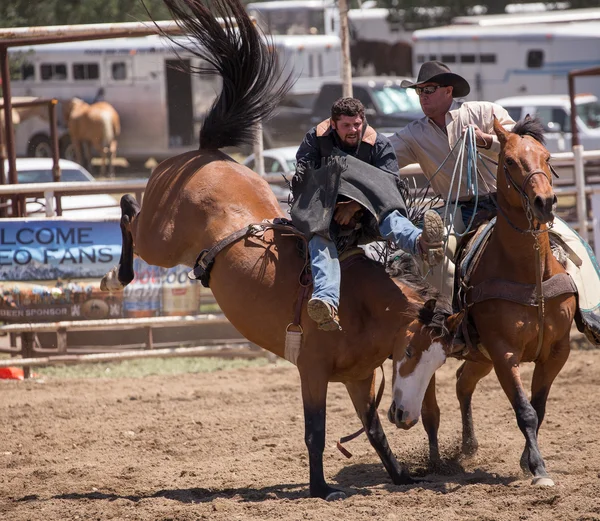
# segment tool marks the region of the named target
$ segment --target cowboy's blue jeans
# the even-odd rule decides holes
[[[338,308],[340,297],[341,270],[337,252],[334,242],[319,235],[314,235],[308,244],[313,280],[313,289],[312,298],[319,298]],[[416,227],[405,217],[399,211],[395,210],[387,215],[380,223],[379,228],[382,237],[387,240],[391,240],[401,249],[408,253],[416,254],[417,240],[422,231]]]

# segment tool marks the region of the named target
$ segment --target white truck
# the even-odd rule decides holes
[[[570,151],[572,146],[571,121],[570,117],[571,113],[570,99],[568,95],[533,95],[529,96],[516,96],[497,99],[496,103],[504,107],[515,121],[522,119],[528,114],[539,118],[544,125],[546,132],[546,146],[551,153]],[[577,94],[575,98],[577,113],[576,121],[580,144],[587,150],[600,150],[600,104],[597,97],[591,94]]]

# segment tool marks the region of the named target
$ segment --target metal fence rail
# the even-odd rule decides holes
[[[14,358],[0,363],[0,367],[8,365],[23,365],[28,376],[30,366],[52,363],[81,362],[116,359],[139,358],[145,356],[221,356],[225,353],[243,356],[244,349],[238,343],[232,344],[162,349],[153,349],[152,328],[171,327],[184,327],[204,324],[229,323],[223,314],[202,314],[197,316],[136,318],[16,324],[0,326],[0,332],[21,336],[21,359]],[[577,222],[571,223],[584,239],[588,239],[590,224],[597,257],[600,252],[600,226],[597,221],[600,217],[600,184],[586,184],[584,165],[587,161],[600,160],[600,151],[583,151],[582,146],[574,147],[574,153],[553,154],[553,165],[563,167],[572,167],[574,172],[573,184],[559,185],[554,189],[558,196],[576,196]],[[66,194],[122,193],[132,192],[141,200],[147,181],[139,179],[88,183],[53,183],[0,186],[0,198],[9,199],[16,196],[44,196],[51,217],[54,211],[53,198]],[[67,331],[91,331],[109,329],[146,329],[146,350],[115,353],[67,354]],[[44,332],[57,332],[57,348],[54,356],[27,358],[36,352],[34,348],[35,335]],[[402,176],[413,176],[423,174],[418,165],[410,165],[402,169]],[[264,179],[272,183],[286,183],[280,174],[266,174]],[[588,197],[590,201],[592,222],[588,223]],[[18,351],[13,349],[4,351],[15,355]]]

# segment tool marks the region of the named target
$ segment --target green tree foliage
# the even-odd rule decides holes
[[[454,17],[469,15],[479,11],[483,6],[486,14],[504,14],[507,4],[526,3],[538,3],[540,0],[526,0],[519,2],[515,0],[488,0],[484,2],[480,0],[378,0],[379,6],[389,8],[391,20],[402,21],[406,30],[412,30],[449,24]],[[600,0],[569,0],[570,8],[591,8],[600,6]]]
[[[161,20],[170,19],[168,12],[161,0],[129,0],[0,0],[0,28],[36,26],[126,22],[145,21],[150,19],[148,11],[155,20]]]

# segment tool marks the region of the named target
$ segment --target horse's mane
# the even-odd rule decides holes
[[[278,68],[277,55],[272,49],[273,45],[248,16],[240,0],[210,0],[210,10],[206,0],[163,0],[176,22],[187,36],[184,43],[179,39],[164,34],[176,46],[207,62],[210,66],[188,67],[189,72],[201,75],[219,75],[222,79],[222,89],[206,116],[200,131],[200,147],[205,150],[253,143],[255,139],[255,127],[258,122],[269,117],[294,83],[291,75],[282,78]]]
[[[526,116],[525,118],[517,122],[513,128],[512,133],[522,136],[528,135],[532,137],[543,145],[545,145],[544,128],[542,123],[537,117],[531,118],[530,116]]]
[[[444,336],[448,334],[448,330],[446,326],[446,318],[452,314],[452,308],[448,298],[442,295],[439,290],[425,281],[420,273],[419,269],[412,257],[406,254],[400,254],[387,264],[386,270],[392,277],[397,279],[417,293],[423,299],[417,311],[419,321],[430,329],[437,336]],[[433,309],[424,304],[431,300],[435,300],[435,305]]]

